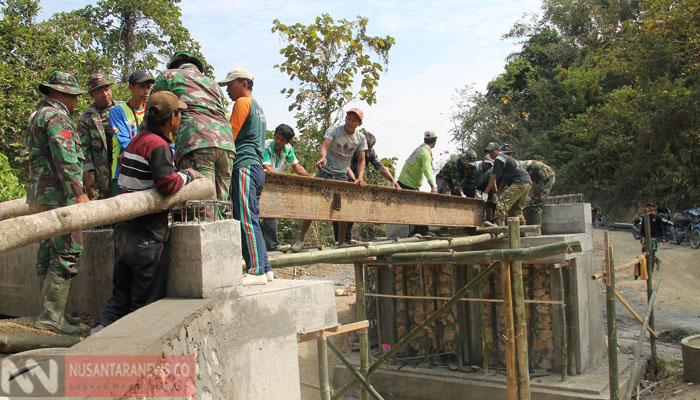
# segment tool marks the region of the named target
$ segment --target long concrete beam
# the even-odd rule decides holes
[[[266,180],[260,203],[260,216],[268,218],[279,218],[379,223],[465,227],[482,225],[487,208],[484,201],[475,199],[413,191],[370,185],[363,187],[352,183],[294,175],[266,173]]]

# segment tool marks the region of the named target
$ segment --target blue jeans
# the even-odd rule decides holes
[[[230,197],[233,207],[233,218],[241,222],[241,244],[243,256],[248,268],[248,273],[254,275],[260,275],[272,270],[268,260],[267,252],[259,220],[259,200],[263,190],[265,181],[264,171],[261,165],[256,164],[232,170],[230,190]]]

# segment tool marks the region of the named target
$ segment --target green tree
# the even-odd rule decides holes
[[[11,169],[8,159],[4,154],[0,153],[0,202],[14,199],[22,197],[26,195],[26,192],[24,188],[20,183],[16,175],[16,171]]]
[[[319,140],[325,130],[340,119],[338,112],[347,104],[356,100],[362,100],[371,105],[377,101],[375,91],[381,73],[388,64],[389,52],[395,41],[392,37],[369,36],[366,32],[368,19],[360,16],[354,22],[343,19],[336,21],[326,13],[316,18],[315,23],[307,25],[299,23],[292,25],[285,25],[274,19],[272,32],[278,32],[283,40],[290,43],[279,51],[287,59],[274,67],[290,76],[290,80],[298,80],[298,88],[284,88],[281,92],[294,100],[289,107],[290,111],[297,109],[297,126],[303,134]],[[358,86],[355,81],[358,73],[361,78]]]

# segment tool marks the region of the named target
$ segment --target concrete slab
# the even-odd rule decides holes
[[[242,277],[242,272],[240,258],[241,251],[240,242],[240,222],[233,220],[185,224],[176,224],[171,227],[169,246],[170,267],[168,276],[167,293],[169,297],[204,298],[210,298],[216,289],[239,285]]]

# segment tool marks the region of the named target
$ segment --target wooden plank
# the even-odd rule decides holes
[[[361,321],[345,325],[341,325],[329,328],[325,328],[313,331],[300,333],[297,336],[297,340],[299,343],[307,341],[314,340],[321,338],[326,338],[332,336],[349,332],[364,328],[369,326],[368,320],[363,320],[365,321]]]
[[[352,183],[286,174],[266,173],[265,187],[260,200],[260,216],[264,218],[279,218],[319,220],[442,226],[451,227],[479,226],[483,224],[487,205],[483,200],[423,192],[400,190],[388,187],[369,185],[362,187]]]

